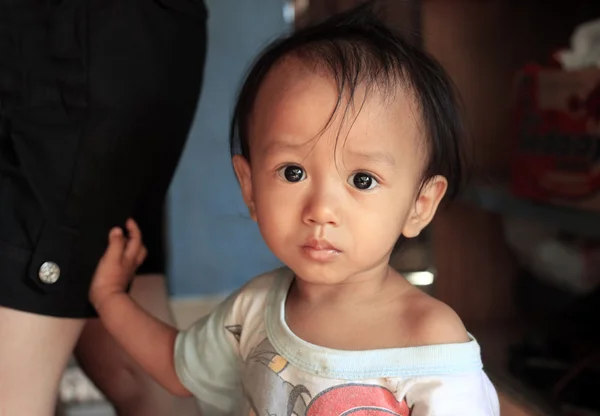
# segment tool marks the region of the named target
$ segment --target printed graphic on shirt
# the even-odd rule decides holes
[[[242,326],[240,325],[232,325],[224,327],[234,336],[234,337],[237,341],[239,344],[240,341],[242,329]]]
[[[251,408],[249,416],[320,416],[324,415],[339,416],[352,414],[354,416],[411,416],[411,411],[405,399],[399,401],[391,391],[383,386],[366,384],[343,384],[332,386],[326,386],[318,391],[313,391],[299,381],[287,380],[283,377],[290,364],[275,351],[268,339],[264,339],[247,358],[244,374],[244,392]],[[315,383],[313,379],[311,388],[315,389]]]

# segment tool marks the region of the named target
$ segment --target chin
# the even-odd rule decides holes
[[[317,263],[299,262],[295,264],[287,263],[290,269],[294,271],[295,275],[302,279],[304,282],[316,284],[337,284],[346,280],[351,274],[351,272],[343,270],[340,266],[329,263]]]

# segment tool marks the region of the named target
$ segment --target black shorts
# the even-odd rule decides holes
[[[149,254],[139,273],[163,273],[165,267],[162,226],[165,195],[184,146],[196,108],[202,82],[206,49],[206,11],[202,0],[0,0],[0,306],[51,316],[80,318],[96,316],[88,300],[88,288],[96,265],[106,247],[108,231],[131,216],[139,222]]]

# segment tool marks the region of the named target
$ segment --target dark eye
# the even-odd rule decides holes
[[[356,188],[360,190],[368,190],[372,189],[378,185],[378,183],[374,177],[370,174],[363,172],[358,172],[352,175],[351,175],[349,179],[349,183]]]
[[[287,181],[292,183],[301,181],[305,179],[306,175],[303,168],[295,165],[289,165],[280,169],[279,174]]]

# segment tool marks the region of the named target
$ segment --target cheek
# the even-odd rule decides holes
[[[352,221],[352,229],[353,239],[359,248],[358,256],[362,251],[366,255],[377,255],[388,251],[393,247],[400,235],[409,213],[410,205],[407,201],[410,200],[408,196],[398,193],[387,193],[380,197],[370,198],[362,203],[359,207],[355,209],[355,215],[351,215]]]
[[[288,186],[283,186],[275,180],[267,181],[262,180],[262,186],[254,186],[254,199],[257,221],[262,233],[265,234],[265,239],[277,235],[286,234],[288,229],[296,225],[298,218],[301,205],[299,194]]]
[[[258,194],[256,200],[256,211],[258,227],[262,237],[266,245],[275,256],[281,261],[287,264],[292,259],[288,258],[290,253],[289,248],[295,242],[293,237],[298,235],[297,207],[290,198],[283,198],[280,193],[266,191]]]
[[[401,214],[395,211],[394,215],[383,215],[382,211],[377,214],[371,211],[362,216],[362,221],[359,217],[353,221],[351,233],[353,241],[356,246],[356,255],[362,257],[370,257],[375,258],[385,254],[393,247],[400,235],[402,228]]]
[[[280,180],[274,179],[261,180],[258,178],[257,183],[253,184],[254,194],[254,200],[257,211],[279,215],[289,212],[290,209],[297,204],[294,197],[297,196],[297,192],[294,192],[293,187],[282,184]]]

